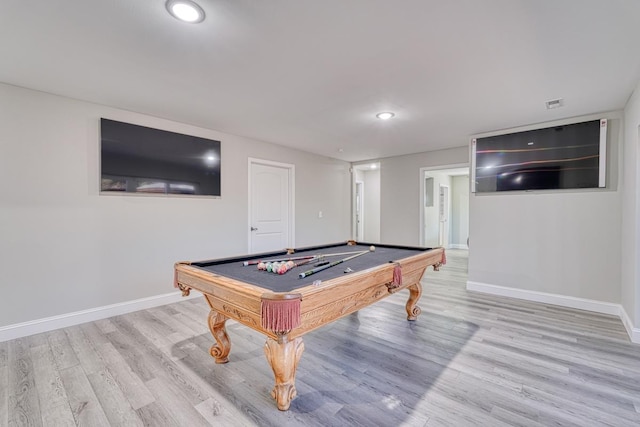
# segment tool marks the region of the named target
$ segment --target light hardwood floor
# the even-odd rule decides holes
[[[290,425],[347,426],[636,426],[640,425],[640,346],[630,343],[621,323],[616,317],[466,292],[466,251],[449,250],[447,265],[439,272],[426,273],[420,307],[424,310],[416,322],[406,322],[404,306],[408,293],[403,292],[305,336],[305,349],[297,373],[298,395],[288,412],[279,412],[269,394],[274,379],[263,353],[264,337],[234,322],[227,322],[232,345],[229,364],[217,366],[207,352],[213,341],[206,323],[208,309],[203,299],[191,300],[7,342],[0,343],[0,426],[44,425],[123,426],[286,426]]]

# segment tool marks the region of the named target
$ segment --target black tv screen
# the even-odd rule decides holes
[[[602,119],[517,133],[472,139],[472,154],[472,192],[498,192],[503,191],[596,188],[605,186],[606,147],[607,119]]]
[[[219,197],[221,193],[220,173],[221,169],[221,143],[218,141],[130,124],[101,118],[101,192],[162,194],[173,194],[214,196]]]

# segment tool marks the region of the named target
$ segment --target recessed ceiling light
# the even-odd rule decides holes
[[[392,118],[396,115],[394,113],[390,112],[381,112],[376,115],[376,117],[382,120],[387,120]]]
[[[168,0],[166,3],[166,7],[169,13],[176,18],[184,22],[191,23],[198,23],[203,21],[205,17],[204,10],[196,3],[190,0]]]

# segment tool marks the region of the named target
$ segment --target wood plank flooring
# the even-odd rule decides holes
[[[299,426],[640,426],[640,346],[631,344],[620,321],[615,317],[469,292],[465,291],[467,251],[449,250],[447,265],[440,271],[425,274],[420,316],[416,322],[406,322],[404,306],[409,293],[403,292],[304,336],[305,349],[297,373],[298,395],[287,412],[279,412],[269,394],[275,380],[263,354],[264,337],[234,322],[227,322],[232,345],[229,364],[217,366],[207,352],[213,341],[206,323],[208,308],[203,299],[195,299],[7,342],[0,343],[0,426]]]

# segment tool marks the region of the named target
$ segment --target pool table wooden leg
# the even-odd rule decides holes
[[[273,370],[275,378],[275,385],[271,393],[272,397],[276,400],[278,409],[284,411],[289,409],[290,403],[296,396],[297,392],[295,386],[295,376],[298,363],[304,350],[304,344],[300,336],[289,342],[287,335],[279,335],[277,341],[270,338],[267,339],[264,349],[266,357]]]
[[[228,356],[231,346],[230,341],[225,328],[225,323],[228,318],[214,310],[211,310],[208,317],[208,324],[211,332],[217,343],[210,348],[210,355],[215,358],[215,362],[219,364],[226,363],[228,362]]]
[[[417,303],[422,293],[422,287],[420,283],[415,283],[417,284],[412,285],[407,288],[409,290],[410,294],[408,301],[406,305],[406,310],[408,315],[406,320],[412,321],[416,320],[420,314],[421,310]]]

